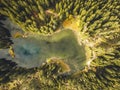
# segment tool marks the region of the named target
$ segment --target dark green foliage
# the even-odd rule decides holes
[[[7,29],[2,25],[4,25],[1,21],[0,24],[0,49],[3,48],[8,48],[12,43],[12,41],[10,39],[11,36],[9,30]],[[0,15],[0,21],[5,20],[6,17],[2,15]]]
[[[45,86],[48,89],[58,89],[58,87],[66,88],[68,90],[66,83],[69,84],[70,89],[71,90],[73,86],[75,89],[82,90],[119,90],[120,84],[120,12],[119,14],[120,9],[119,0],[35,0],[1,0],[0,5],[0,14],[3,14],[9,16],[11,20],[19,25],[25,31],[30,31],[43,34],[50,34],[55,32],[61,25],[63,21],[71,15],[76,16],[78,16],[80,21],[80,27],[79,32],[81,32],[86,35],[88,35],[88,39],[96,44],[96,42],[97,44],[96,47],[92,47],[92,50],[97,49],[96,52],[98,51],[98,53],[101,49],[105,49],[105,53],[101,55],[98,55],[97,58],[92,61],[90,69],[87,70],[89,71],[81,71],[79,74],[68,77],[66,76],[58,76],[58,66],[54,65],[46,65],[42,67],[43,75],[47,78],[46,81],[50,79],[51,83],[46,82],[45,84],[43,80],[39,82],[39,78],[35,79],[35,78],[31,80],[31,82],[30,86],[33,85],[34,82],[37,83],[35,86],[37,89],[36,85],[38,85],[40,89],[41,88],[46,89]],[[9,78],[8,82],[9,80],[10,82],[10,77],[19,76],[19,73],[22,78],[24,74],[27,75],[33,70],[34,74],[36,72],[40,72],[42,70],[38,68],[37,71],[33,69],[27,71],[24,69],[19,69],[16,67],[14,68],[7,64],[5,60],[0,60],[1,61],[0,66],[0,79],[1,77],[0,82],[2,82],[7,78]],[[7,31],[3,26],[2,28],[2,23],[0,23],[0,28],[3,30],[0,30],[0,48],[3,48],[3,46],[6,46],[6,42],[9,42],[8,37],[11,37],[5,32]],[[29,80],[29,78],[25,78],[25,80]],[[53,13],[47,12],[47,10],[52,12]],[[103,41],[98,40],[102,38]],[[7,37],[3,39],[3,36]],[[25,82],[21,85],[25,84],[27,82]],[[97,43],[97,40],[99,42],[101,43]]]
[[[13,62],[9,61],[11,60],[0,59],[0,84],[3,83],[7,83],[5,82],[12,81],[10,80],[17,76],[22,75],[26,75],[28,72],[29,74],[34,72],[34,69],[29,69],[27,70],[23,68],[19,67],[17,67],[17,64]]]
[[[120,15],[119,14],[119,10],[120,8],[118,2],[117,4],[117,0],[113,2],[112,0],[107,1],[101,0],[103,1],[90,0],[86,1],[80,0],[75,0],[74,2],[71,0],[56,0],[58,1],[50,0],[41,0],[37,1],[31,0],[24,1],[18,0],[16,1],[14,0],[10,3],[6,3],[9,1],[7,0],[2,0],[1,3],[1,13],[8,15],[12,20],[13,21],[17,23],[21,26],[23,26],[23,28],[25,31],[29,30],[27,31],[39,32],[47,34],[47,33],[51,33],[51,30],[49,30],[49,28],[52,29],[53,31],[53,33],[60,24],[57,24],[54,30],[53,28],[51,27],[55,25],[55,24],[67,18],[70,14],[75,15],[79,15],[80,17],[80,18],[84,24],[87,23],[87,27],[89,31],[85,31],[86,32],[90,34],[92,36],[96,34],[98,35],[99,32],[104,33],[109,29],[109,31],[113,30],[120,27],[119,25],[120,21],[119,19]],[[54,15],[55,14],[51,15],[50,14],[45,12],[48,10],[50,10],[50,9],[54,10],[52,12],[57,14],[59,16],[55,17]],[[53,25],[48,28],[46,28],[48,24]],[[84,30],[84,26],[82,29],[83,32]],[[55,23],[52,22],[54,21]],[[102,35],[104,35],[103,33]],[[15,17],[17,18],[14,18]]]

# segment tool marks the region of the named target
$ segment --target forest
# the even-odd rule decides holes
[[[23,31],[23,32],[28,34],[28,36],[33,35],[39,35],[48,36],[56,34],[56,33],[65,29],[69,29],[69,25],[71,30],[75,33],[80,43],[85,46],[86,58],[88,62],[85,67],[81,70],[71,74],[67,73],[61,74],[58,73],[64,71],[64,63],[57,63],[51,60],[43,65],[42,67],[31,68],[29,69],[18,67],[16,63],[11,61],[4,58],[0,59],[0,89],[3,90],[60,90],[119,90],[120,86],[120,12],[120,4],[119,0],[1,0],[0,3],[0,49],[7,49],[13,44],[9,28],[4,27],[4,22],[8,17],[12,23],[20,27]],[[74,21],[76,23],[69,24]]]

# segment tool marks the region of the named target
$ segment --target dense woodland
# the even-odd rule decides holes
[[[8,16],[11,20],[14,23],[21,27],[24,32],[33,32],[48,35],[46,34],[51,34],[57,31],[58,28],[62,27],[62,22],[71,16],[75,17],[78,16],[80,21],[79,28],[79,32],[83,33],[83,37],[88,37],[84,40],[89,40],[89,42],[94,42],[96,46],[92,47],[88,47],[92,50],[96,52],[97,56],[91,63],[91,67],[88,69],[86,65],[85,70],[83,70],[74,74],[70,75],[58,75],[58,69],[60,69],[59,65],[53,64],[54,63],[45,65],[41,68],[36,68],[28,70],[21,68],[17,68],[16,64],[12,64],[14,66],[10,66],[11,64],[13,62],[8,62],[5,60],[0,60],[0,89],[7,89],[5,88],[12,90],[37,90],[41,89],[45,90],[49,89],[62,90],[113,90],[119,90],[120,86],[120,12],[119,14],[120,8],[120,4],[119,0],[1,0],[0,3],[0,15],[3,15]],[[10,34],[5,32],[8,30],[6,29],[2,26],[2,23],[0,23],[0,48],[6,48],[12,43],[6,44],[9,42],[11,42],[9,38]],[[2,16],[0,18],[1,19],[3,19]],[[26,87],[26,89],[23,88]]]

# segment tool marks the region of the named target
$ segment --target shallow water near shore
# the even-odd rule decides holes
[[[28,68],[32,68],[41,66],[44,63],[50,58],[55,59],[54,61],[61,60],[68,65],[72,72],[73,71],[77,71],[83,69],[86,64],[86,59],[85,50],[83,45],[79,45],[78,40],[77,42],[77,37],[73,31],[69,29],[60,29],[59,31],[47,36],[36,34],[38,33],[29,33],[27,37],[25,38],[21,37],[17,38],[11,38],[13,42],[12,46],[15,54],[15,58],[13,58],[8,54],[9,49],[1,49],[0,52],[0,59],[4,58],[7,60],[9,60],[16,63],[19,67]],[[5,28],[9,29],[10,32],[12,36],[17,32],[23,33],[22,32],[21,28],[14,24],[8,19],[2,23],[6,24],[5,25]]]
[[[11,40],[13,40],[13,44],[12,46],[14,50],[15,56],[15,58],[10,57],[10,55],[6,54],[7,55],[3,55],[5,59],[12,60],[12,61],[17,63],[19,67],[29,68],[38,67],[42,65],[47,59],[52,58],[57,58],[56,60],[60,59],[63,60],[64,63],[68,64],[71,70],[71,71],[75,71],[80,70],[87,64],[85,62],[86,58],[85,53],[84,46],[80,46],[75,35],[72,30],[61,30],[61,31],[50,36],[36,35],[31,35],[25,38],[15,38]],[[4,54],[3,52],[2,54]]]

